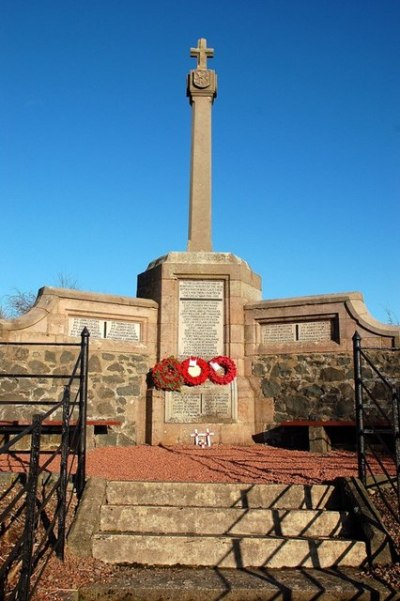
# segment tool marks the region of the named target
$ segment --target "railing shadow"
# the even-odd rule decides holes
[[[12,472],[17,468],[24,471],[25,478],[20,477],[22,483],[15,495],[11,495],[11,488],[6,486],[0,498],[1,523],[8,525],[0,533],[0,542],[5,548],[5,560],[0,568],[0,592],[3,598],[9,600],[28,601],[36,589],[40,576],[53,552],[62,560],[64,556],[68,512],[74,504],[74,498],[82,495],[85,482],[88,345],[89,333],[85,328],[82,333],[81,344],[60,343],[55,346],[79,346],[78,357],[65,385],[62,399],[58,401],[43,401],[43,405],[52,407],[45,412],[32,415],[32,424],[21,425],[13,421],[10,427],[11,435],[7,434],[7,425],[3,424],[2,432],[6,434],[6,441],[0,448],[0,457],[5,457]],[[62,416],[60,441],[55,449],[43,451],[42,446],[43,432],[61,412]],[[53,375],[20,373],[16,374],[0,373],[0,378],[67,378],[65,374]],[[19,456],[24,453],[18,447],[21,441],[30,439],[29,462]],[[59,464],[59,474],[51,474],[50,467],[56,460]],[[71,398],[72,385],[77,378],[79,384],[76,391]],[[38,405],[42,402],[18,401],[18,404]],[[14,540],[7,542],[3,535],[12,532]],[[73,419],[77,418],[77,426],[70,427]],[[11,401],[0,401],[0,404],[13,405]],[[18,343],[37,346],[43,343]],[[17,343],[1,343],[7,345]]]
[[[225,457],[213,454],[214,447],[204,450],[194,446],[180,448],[159,444],[160,448],[172,454],[181,455],[200,465],[226,482],[242,482],[244,481],[271,484],[279,482],[294,484],[317,484],[323,482],[333,482],[337,476],[337,465],[332,466],[335,461],[340,462],[341,475],[352,476],[357,475],[357,461],[355,452],[332,452],[332,454],[318,456],[318,471],[314,470],[312,474],[308,473],[307,466],[310,462],[310,453],[302,451],[290,451],[290,457],[285,450],[286,455],[279,458],[279,466],[274,452],[270,458],[265,452],[265,446],[258,449],[252,446],[248,449],[244,447],[234,448],[233,452],[240,453],[241,458]]]
[[[357,331],[353,337],[354,375],[355,387],[355,402],[357,434],[358,474],[361,481],[367,489],[377,491],[383,504],[396,522],[400,524],[400,387],[384,375],[381,369],[372,358],[371,354],[375,349],[363,350],[360,336]],[[398,353],[400,349],[388,349]],[[375,391],[379,392],[379,397]]]

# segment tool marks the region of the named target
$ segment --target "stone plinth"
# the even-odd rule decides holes
[[[184,359],[193,354],[208,360],[220,354],[230,356],[237,364],[238,372],[235,392],[229,395],[222,390],[227,387],[215,386],[215,403],[211,402],[214,394],[207,389],[199,399],[187,394],[184,398],[191,407],[192,414],[177,409],[180,405],[175,395],[173,402],[165,393],[150,393],[147,413],[149,417],[147,442],[153,444],[163,443],[170,444],[190,442],[190,434],[195,428],[202,429],[210,425],[215,433],[215,442],[250,444],[255,430],[255,402],[253,390],[245,376],[244,353],[244,306],[248,303],[258,302],[261,296],[261,281],[244,260],[229,253],[197,252],[172,252],[150,263],[146,272],[138,275],[138,297],[155,300],[159,304],[158,346],[160,359],[172,355]],[[196,410],[201,417],[196,421]],[[202,406],[201,412],[195,408]],[[209,409],[215,406],[220,410]]]

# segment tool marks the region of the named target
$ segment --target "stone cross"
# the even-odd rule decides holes
[[[190,57],[197,57],[197,69],[207,69],[207,58],[213,58],[214,54],[214,49],[207,47],[206,39],[202,38],[198,40],[198,47],[190,49]]]
[[[207,47],[206,39],[202,38],[198,42],[198,48],[191,48],[190,55],[197,58],[197,68],[189,72],[188,79],[187,93],[192,107],[192,136],[190,188],[189,229],[188,252],[212,252],[211,231],[211,109],[217,91],[215,71],[207,69],[207,58],[213,57],[214,50]]]

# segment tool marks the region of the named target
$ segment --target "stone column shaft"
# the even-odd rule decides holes
[[[192,98],[192,138],[191,161],[190,194],[188,252],[203,251],[212,252],[211,227],[211,114],[212,97],[200,96]]]

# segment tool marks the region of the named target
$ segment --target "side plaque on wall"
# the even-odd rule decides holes
[[[278,343],[287,342],[292,342],[296,340],[296,328],[295,324],[291,323],[274,323],[270,324],[262,325],[263,341],[265,343],[269,343],[274,342]]]
[[[70,317],[69,320],[69,330],[68,334],[71,336],[80,337],[83,329],[86,327],[89,330],[91,338],[104,338],[104,321],[87,317]]]
[[[91,338],[115,340],[127,342],[140,342],[141,324],[137,322],[130,322],[110,320],[102,320],[86,317],[69,317],[69,335],[72,336],[80,337],[82,331],[85,327],[89,330]]]
[[[333,322],[331,319],[325,320],[320,319],[315,321],[293,322],[269,323],[261,325],[262,344],[312,342],[320,342],[334,340],[333,332],[334,332]]]
[[[304,322],[299,324],[299,340],[304,341],[324,341],[332,339],[332,325],[330,320],[325,321],[321,320],[322,321],[310,322]]]

